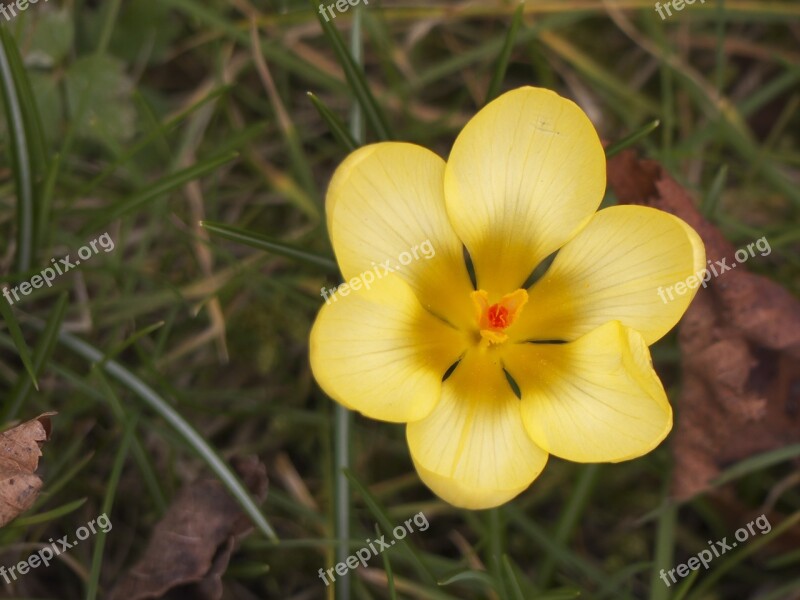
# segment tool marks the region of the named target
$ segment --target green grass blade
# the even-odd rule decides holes
[[[76,475],[89,463],[94,456],[94,451],[88,453],[82,458],[76,461],[72,461],[68,463],[68,467],[63,473],[59,470],[55,471],[53,475],[58,474],[58,478],[49,480],[45,490],[41,493],[34,506],[40,505],[45,503],[52,498],[57,497],[58,493],[69,483],[73,480]]]
[[[159,127],[149,132],[141,139],[120,155],[87,184],[78,191],[78,196],[87,196],[92,192],[122,165],[126,163],[134,156],[154,142],[161,140],[174,128],[204,105],[220,97],[231,89],[231,85],[223,85],[213,90],[198,101],[164,123]]]
[[[680,587],[677,588],[674,596],[669,599],[672,600],[683,600],[687,595],[700,575],[700,571],[692,571],[689,575],[685,580],[681,582]]]
[[[800,593],[800,578],[798,578],[786,585],[773,589],[769,592],[759,596],[759,600],[785,600],[791,598],[797,598]]]
[[[73,501],[54,509],[24,518],[17,519],[6,526],[11,527],[27,527],[48,522],[52,520],[60,518],[73,512],[82,506],[87,501],[86,497]]]
[[[32,385],[38,390],[36,378],[50,358],[55,347],[58,332],[65,315],[68,297],[67,293],[62,293],[51,311],[44,328],[34,349],[32,361],[18,325],[13,328],[9,326],[10,332],[23,362],[29,361],[30,367],[28,373],[33,375],[29,378],[20,376],[8,395],[4,409],[0,414],[0,423],[16,418],[19,410],[24,404],[31,392]],[[0,301],[0,311],[6,319],[5,309],[8,309],[10,314],[10,307],[4,306],[6,301]],[[21,340],[22,346],[18,346]]]
[[[310,4],[318,18],[323,30],[339,60],[354,96],[364,113],[366,119],[380,140],[394,139],[386,118],[371,91],[364,75],[363,71],[354,59],[332,21],[328,20],[317,12],[318,5],[314,1],[310,0]]]
[[[503,554],[501,561],[505,578],[508,585],[506,586],[512,591],[513,600],[525,600],[521,585],[507,554]]]
[[[302,250],[270,237],[240,228],[216,222],[203,221],[199,224],[211,233],[225,239],[250,246],[254,248],[296,260],[315,267],[322,268],[325,272],[339,273],[338,265],[331,259]]]
[[[498,96],[503,82],[513,47],[516,40],[517,34],[522,22],[524,6],[524,2],[520,2],[513,16],[511,24],[493,72],[492,78],[487,93],[485,101],[486,104]]]
[[[487,56],[500,54],[505,40],[498,36],[489,41],[478,44],[437,62],[421,71],[412,80],[405,82],[404,93],[418,93],[441,80],[470,68],[475,64],[485,60]],[[543,31],[566,28],[571,25],[586,18],[585,12],[578,10],[574,10],[542,16],[531,26],[520,31],[517,36],[517,43],[524,43],[533,41]]]
[[[40,247],[46,247],[48,244],[48,231],[50,223],[50,218],[55,191],[56,183],[61,165],[61,154],[56,154],[49,166],[44,182],[37,211],[35,217],[35,238]]]
[[[633,579],[652,569],[652,561],[648,560],[630,564],[609,575],[603,585],[598,588],[596,595],[596,600],[616,600],[621,597],[622,591],[630,588]]]
[[[542,29],[537,38],[548,52],[554,52],[574,68],[578,74],[582,75],[586,84],[590,85],[596,93],[608,99],[607,106],[626,122],[633,123],[647,115],[658,114],[658,106],[642,91],[631,87],[629,81],[599,60],[590,52],[578,45],[576,40],[552,29]],[[569,11],[577,14],[579,11]]]
[[[270,61],[307,81],[330,90],[339,92],[344,90],[344,84],[322,68],[301,58],[295,53],[287,50],[280,40],[263,42],[261,50]],[[198,23],[204,24],[244,46],[248,43],[248,36],[245,29],[238,27],[227,19],[224,15],[195,0],[163,0],[166,5],[185,15]],[[220,10],[224,10],[224,6],[220,4]],[[318,7],[314,6],[315,12]]]
[[[437,585],[445,586],[461,582],[474,582],[490,590],[496,590],[496,582],[494,577],[487,572],[471,569],[467,569],[446,577],[439,581]]]
[[[34,176],[34,185],[47,170],[49,165],[49,154],[45,140],[41,117],[26,68],[14,39],[13,39],[5,28],[0,35],[2,48],[0,52],[8,62],[13,88],[20,103],[19,111],[27,136],[29,155],[32,161],[31,170]]]
[[[493,577],[495,584],[495,591],[503,598],[509,597],[504,576],[503,576],[501,560],[504,553],[505,536],[504,535],[504,522],[503,515],[500,508],[497,507],[487,510],[488,524],[487,522],[488,538],[488,554],[486,562]]]
[[[38,384],[35,367],[31,357],[30,351],[20,329],[19,324],[14,315],[11,306],[4,298],[0,298],[0,312],[9,330],[10,335],[15,345],[21,360],[30,378],[25,380],[33,383],[38,391]],[[0,424],[6,422],[10,411],[6,410],[0,420]],[[14,402],[12,393],[12,401],[6,405],[11,406]],[[24,378],[20,377],[17,382]]]
[[[663,584],[659,574],[662,569],[670,569],[674,561],[674,536],[676,528],[677,507],[670,505],[660,514],[657,526],[656,541],[652,571],[650,579],[650,600],[667,600],[670,596],[669,588]]]
[[[315,198],[319,196],[316,186],[312,167],[292,115],[287,110],[275,83],[269,66],[263,54],[263,46],[260,41],[259,31],[255,21],[251,21],[251,47],[253,59],[272,108],[276,124],[281,134],[288,151],[289,162],[292,170],[299,184],[311,198]]]
[[[546,553],[555,555],[558,562],[573,570],[578,572],[594,582],[600,584],[604,583],[608,578],[602,570],[571,551],[564,545],[554,540],[550,534],[528,517],[529,516],[512,504],[506,506],[505,510],[509,518],[515,522],[519,532],[528,536],[534,543]]]
[[[657,119],[648,123],[641,128],[617,142],[608,146],[606,150],[606,157],[609,158],[617,154],[623,150],[631,146],[638,141],[648,135],[657,128],[658,128],[661,122]]]
[[[18,241],[17,268],[26,271],[35,260],[37,248],[41,241],[36,236],[35,221],[39,207],[40,184],[49,168],[49,155],[44,137],[43,128],[37,102],[32,90],[27,71],[14,40],[4,28],[0,35],[0,72],[2,76],[2,90],[5,97],[9,130],[12,134],[11,152],[18,197]]]
[[[16,266],[19,271],[29,271],[34,258],[35,244],[34,210],[36,193],[35,172],[37,163],[35,153],[37,144],[43,149],[43,142],[37,140],[35,118],[31,113],[36,111],[36,105],[29,90],[29,84],[14,40],[7,27],[0,27],[0,85],[10,138],[11,164],[17,192],[17,231]]]
[[[714,588],[715,584],[724,576],[747,558],[785,533],[794,529],[800,522],[800,510],[785,519],[778,526],[772,527],[771,531],[756,538],[747,539],[747,545],[741,544],[730,557],[720,564],[715,566],[705,579],[697,586],[689,597],[693,600],[700,600],[707,597],[707,593]]]
[[[575,588],[559,588],[536,596],[534,600],[572,600],[581,597],[581,591]]]
[[[739,462],[724,471],[715,479],[711,483],[714,487],[718,487],[751,473],[756,472],[774,465],[800,456],[800,444],[794,444],[752,456]]]
[[[106,54],[118,16],[121,4],[121,0],[110,0],[102,5],[102,12],[104,19],[101,34],[95,52],[97,54]]]
[[[397,596],[395,588],[394,576],[388,553],[384,552],[381,555],[387,578],[388,593],[390,600],[397,600]],[[381,532],[380,528],[376,525],[375,527],[376,537],[380,538]]]
[[[724,0],[718,0],[716,8],[717,15],[715,31],[716,39],[715,58],[714,81],[714,86],[718,94],[724,93],[724,83],[726,67],[726,61],[725,44],[726,36],[727,14]]]
[[[309,91],[307,95],[312,103],[328,126],[331,132],[343,148],[350,152],[354,151],[359,145],[347,130],[343,123],[338,118],[315,94]]]
[[[721,166],[714,179],[708,193],[701,203],[701,211],[706,218],[713,218],[716,209],[727,179],[728,171],[728,164]]]
[[[143,478],[145,486],[148,490],[153,501],[160,514],[166,512],[168,505],[168,501],[162,488],[162,484],[152,464],[151,458],[145,450],[138,437],[134,435],[131,451]],[[130,419],[123,407],[122,401],[118,397],[99,365],[92,365],[92,370],[100,380],[104,389],[106,399],[115,417],[119,423],[123,424]]]
[[[149,186],[123,201],[116,204],[92,222],[88,229],[99,229],[111,221],[143,207],[146,204],[187,183],[214,171],[219,167],[237,157],[238,153],[234,151],[229,151],[206,159],[163,178],[154,184]]]
[[[748,97],[743,99],[739,105],[739,111],[745,116],[752,116],[758,109],[762,108],[776,98],[790,90],[795,89],[800,81],[800,68],[792,66],[783,73],[772,79],[751,93]],[[686,140],[691,143],[691,138]]]
[[[590,499],[591,492],[596,482],[600,466],[596,464],[583,465],[575,487],[571,494],[555,528],[554,539],[559,545],[564,545],[569,541],[570,537]],[[538,574],[537,583],[541,589],[546,589],[549,585],[557,564],[556,554],[548,553]]]
[[[132,443],[137,422],[137,418],[131,418],[126,425],[122,437],[112,468],[107,485],[101,513],[107,515],[111,512],[124,465]],[[96,533],[91,566],[87,587],[86,600],[96,600],[98,594],[100,573],[103,559],[103,552],[107,532],[101,529]]]
[[[164,325],[164,321],[160,321],[134,332],[134,333],[118,345],[113,348],[106,353],[103,359],[104,362],[115,357],[142,338],[159,329]]]
[[[260,531],[269,538],[277,539],[276,534],[245,487],[237,476],[217,453],[191,425],[147,384],[119,363],[112,359],[102,364],[103,370],[130,390],[145,404],[167,422],[206,463],[226,487]],[[58,339],[61,343],[90,363],[101,363],[104,354],[89,344],[66,332],[61,332]]]
[[[385,531],[392,531],[394,526],[385,510],[374,496],[368,489],[349,469],[345,469],[344,473],[352,485],[361,495],[365,503],[381,528]],[[437,580],[433,573],[415,548],[409,543],[407,537],[399,541],[398,547],[405,548],[418,567],[418,572],[426,578],[430,584],[435,584]]]

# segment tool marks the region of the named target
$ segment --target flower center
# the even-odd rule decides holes
[[[504,343],[508,337],[503,331],[515,321],[528,299],[527,291],[519,289],[504,296],[497,302],[490,305],[488,293],[483,290],[478,290],[471,293],[471,297],[474,303],[478,329],[479,329],[482,343],[488,345]]]

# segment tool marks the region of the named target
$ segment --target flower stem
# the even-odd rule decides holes
[[[350,524],[350,491],[349,484],[344,472],[350,465],[350,435],[352,416],[349,410],[338,403],[335,410],[335,453],[336,475],[335,481],[336,497],[336,532],[337,538],[336,563],[344,562],[349,554]],[[359,6],[354,12],[350,41],[350,50],[354,60],[359,66],[363,66],[363,51],[361,39],[361,12]],[[358,144],[363,144],[365,136],[363,114],[358,102],[354,101],[350,117],[350,133]],[[339,600],[351,600],[351,579],[349,573],[337,581],[336,596]]]
[[[508,598],[507,590],[505,589],[504,578],[502,572],[502,557],[504,553],[504,520],[499,507],[488,510],[489,548],[489,559],[488,563],[489,569],[495,580],[497,586],[496,590],[500,598]]]
[[[336,468],[335,476],[336,528],[337,543],[336,550],[336,563],[344,563],[349,553],[350,507],[350,492],[347,480],[344,474],[345,469],[349,468],[350,459],[349,442],[352,418],[349,409],[337,403],[335,410],[335,448],[334,457]],[[349,573],[337,579],[336,596],[338,600],[350,600],[350,577]]]

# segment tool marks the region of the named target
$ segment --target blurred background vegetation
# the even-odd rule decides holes
[[[515,18],[516,3],[497,0],[424,2],[376,0],[359,4],[364,76],[346,66],[336,49],[349,45],[356,8],[338,16],[324,32],[315,4],[288,0],[54,0],[31,5],[10,22],[0,17],[3,115],[0,136],[0,280],[15,286],[107,230],[117,245],[10,308],[4,301],[0,341],[0,426],[58,411],[40,468],[45,488],[31,511],[0,531],[0,564],[11,565],[28,555],[31,544],[66,534],[108,509],[114,530],[78,546],[63,560],[0,589],[0,598],[99,598],[141,554],[154,525],[182,486],[209,471],[223,478],[257,523],[234,555],[224,579],[227,598],[334,598],[316,574],[335,562],[335,408],[313,383],[307,360],[307,332],[321,301],[319,289],[339,283],[324,225],[324,190],[331,172],[347,153],[355,100],[361,99],[367,142],[390,136],[424,145],[445,157],[460,128],[491,94],[522,85],[547,86],[581,104],[605,139],[615,142],[659,119],[661,127],[635,142],[643,154],[657,160],[694,195],[704,214],[738,246],[766,235],[774,251],[747,266],[800,293],[800,1],[735,0],[696,2],[662,20],[649,0],[529,0]],[[783,600],[800,597],[800,551],[770,533],[716,560],[710,569],[668,589],[657,575],[672,567],[748,522],[725,518],[709,493],[677,506],[668,502],[671,467],[669,444],[630,464],[587,466],[553,460],[531,489],[502,509],[486,512],[459,511],[440,502],[419,482],[408,457],[403,428],[354,417],[350,434],[350,545],[354,549],[422,510],[432,525],[353,573],[349,598],[478,598],[738,599]],[[733,489],[753,511],[769,496],[782,514],[797,515],[800,503],[794,448],[734,471]],[[267,466],[271,489],[259,507],[219,460],[256,454]],[[655,364],[673,400],[680,390],[680,355],[674,333],[653,347]]]

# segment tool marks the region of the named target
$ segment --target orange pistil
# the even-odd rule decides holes
[[[509,312],[507,308],[498,303],[491,306],[487,312],[487,317],[489,322],[493,329],[503,329],[507,327],[509,323]]]
[[[496,303],[489,305],[488,294],[484,289],[470,293],[476,309],[477,323],[483,343],[490,345],[504,343],[508,336],[502,331],[513,324],[528,299],[527,291],[520,289],[504,296]]]

